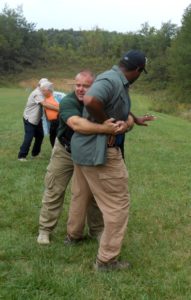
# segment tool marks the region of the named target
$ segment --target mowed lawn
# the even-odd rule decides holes
[[[41,159],[31,160],[22,164],[16,159],[23,136],[22,115],[29,91],[21,89],[12,89],[0,88],[0,220],[0,299],[7,300],[59,299],[70,300],[148,300],[191,300],[191,207],[191,123],[182,119],[149,111],[149,102],[146,97],[140,95],[132,94],[132,110],[135,114],[154,113],[158,118],[147,127],[136,127],[126,135],[126,162],[129,173],[129,186],[131,197],[131,204],[128,228],[125,237],[120,258],[129,260],[132,264],[132,268],[127,271],[116,271],[108,273],[96,273],[92,267],[96,256],[98,245],[96,241],[87,241],[80,245],[71,247],[65,246],[63,242],[66,232],[66,223],[70,197],[70,187],[67,192],[63,212],[53,236],[51,245],[47,247],[39,246],[36,242],[38,227],[38,220],[44,186],[43,182],[46,169],[51,153],[51,147],[47,136],[44,140]]]

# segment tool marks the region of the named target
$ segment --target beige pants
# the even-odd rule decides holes
[[[73,162],[71,159],[71,154],[67,152],[57,139],[56,139],[49,164],[47,168],[47,172],[45,176],[45,189],[42,201],[42,207],[40,212],[39,223],[39,232],[51,232],[55,227],[57,223],[62,210],[64,200],[65,192],[73,173]],[[103,229],[103,219],[102,214],[99,209],[94,199],[91,197],[90,201],[90,205],[88,207],[87,217],[87,221],[89,226],[89,232],[93,237],[100,233]],[[82,198],[84,197],[82,192]],[[80,215],[77,216],[80,218]]]
[[[69,214],[67,229],[68,234],[75,238],[81,237],[85,221],[86,212],[92,193],[103,215],[104,223],[104,230],[101,237],[98,253],[98,259],[104,262],[107,262],[115,258],[119,255],[128,220],[129,201],[128,186],[128,175],[124,161],[122,157],[120,149],[116,148],[108,148],[107,159],[107,163],[103,166],[86,166],[74,165],[74,174],[72,184],[72,197]],[[85,194],[81,193],[85,190]]]

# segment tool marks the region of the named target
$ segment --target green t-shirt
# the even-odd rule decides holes
[[[72,92],[65,96],[61,101],[59,107],[59,125],[57,135],[58,139],[59,139],[63,136],[70,142],[72,136],[74,132],[66,123],[68,119],[69,118],[73,116],[82,116],[83,106],[83,102],[79,101],[77,97],[76,96],[75,92]]]
[[[129,83],[124,75],[118,66],[113,66],[112,69],[103,73],[98,76],[92,86],[88,89],[87,95],[93,96],[95,97],[104,104],[104,110],[109,119],[112,117],[118,120],[127,120],[130,109],[130,98],[128,93]],[[75,163],[82,165],[102,165],[106,163],[107,145],[107,135],[101,134],[85,135],[75,132],[71,139],[72,158]],[[95,121],[84,107],[83,116],[94,122]]]

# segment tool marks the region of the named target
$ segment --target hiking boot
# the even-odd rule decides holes
[[[97,259],[95,264],[94,265],[94,269],[97,271],[104,271],[121,270],[125,270],[130,268],[130,263],[126,261],[121,261],[121,262],[117,260],[110,261],[105,263],[100,261],[100,260]]]
[[[84,237],[76,239],[71,237],[72,236],[67,235],[65,239],[64,240],[64,244],[67,245],[75,245],[81,242],[85,239]]]
[[[49,245],[50,243],[49,233],[47,233],[43,232],[44,233],[40,232],[42,233],[39,233],[37,240],[37,243],[41,245]]]

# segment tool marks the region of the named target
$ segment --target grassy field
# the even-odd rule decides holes
[[[89,241],[75,247],[68,247],[64,245],[63,240],[66,233],[66,225],[67,215],[70,198],[70,188],[68,190],[63,213],[53,236],[51,245],[47,247],[39,247],[36,242],[39,212],[43,190],[43,182],[46,168],[52,150],[47,136],[44,140],[41,159],[21,163],[17,159],[17,155],[23,136],[22,112],[29,92],[23,89],[10,89],[0,88],[0,145],[0,176],[1,180],[0,193],[0,299],[7,300],[45,299],[52,300],[62,299],[67,300],[171,300],[191,300],[191,229],[190,225],[191,217],[190,207],[191,191],[191,174],[190,170],[191,156],[191,123],[175,117],[157,113],[157,120],[147,127],[136,127],[126,136],[126,162],[130,177],[131,208],[129,222],[121,253],[121,258],[129,260],[133,266],[131,270],[107,273],[96,273],[92,267],[98,248],[97,242]],[[152,113],[149,109],[150,105],[146,97],[132,94],[132,111],[137,114]]]

